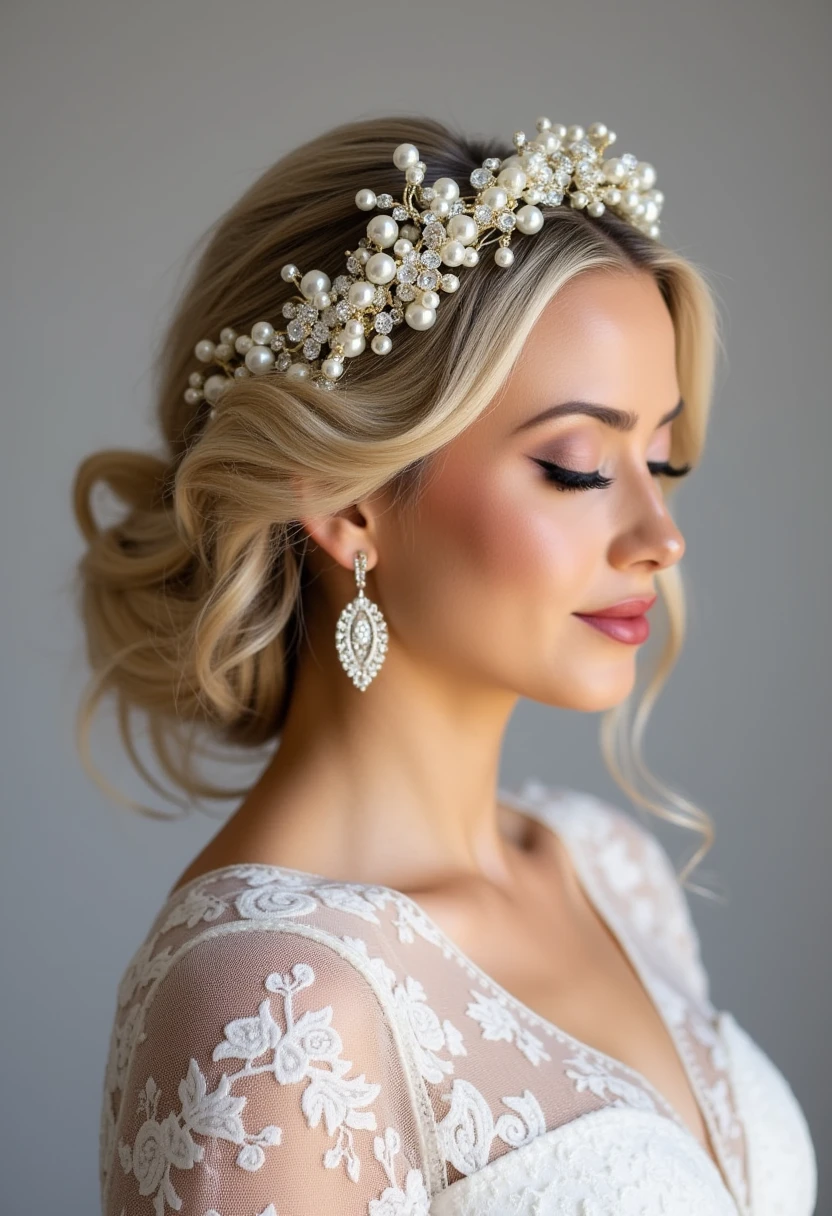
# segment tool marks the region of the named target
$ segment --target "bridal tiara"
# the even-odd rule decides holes
[[[604,152],[618,137],[604,124],[563,126],[543,117],[536,119],[537,136],[530,141],[521,130],[512,135],[516,152],[506,158],[490,157],[469,175],[475,194],[462,196],[454,178],[441,177],[429,186],[422,185],[427,167],[413,143],[403,143],[394,148],[393,163],[406,177],[402,200],[363,187],[354,198],[360,211],[391,212],[372,216],[356,249],[346,252],[346,272],[332,280],[323,270],[313,269],[303,274],[293,262],[281,267],[281,279],[297,286],[298,292],[281,306],[285,329],[261,319],[245,334],[229,326],[222,329],[218,343],[207,339],[197,342],[193,355],[212,373],[192,372],[183,397],[192,406],[205,399],[213,418],[217,402],[232,380],[278,372],[331,391],[346,371],[346,361],[362,354],[368,342],[375,355],[388,355],[393,345],[391,334],[402,322],[419,331],[433,326],[443,293],[456,293],[461,282],[452,269],[477,265],[482,248],[496,241],[493,260],[506,269],[515,259],[509,243],[515,230],[530,236],[541,230],[545,218],[540,208],[565,203],[596,218],[608,208],[653,239],[659,237],[659,219],[665,195],[655,188],[655,167],[629,153],[607,159]]]

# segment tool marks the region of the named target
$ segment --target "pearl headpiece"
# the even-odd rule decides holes
[[[392,348],[391,332],[404,321],[413,329],[424,330],[434,325],[442,293],[455,293],[461,284],[456,274],[441,269],[476,266],[481,248],[496,241],[493,261],[505,268],[515,260],[509,245],[515,228],[527,236],[539,232],[545,219],[539,207],[567,203],[597,218],[608,208],[654,239],[659,237],[659,217],[665,196],[655,188],[656,169],[629,153],[608,159],[603,155],[617,135],[603,124],[563,126],[544,117],[536,120],[537,136],[530,141],[521,130],[512,135],[516,152],[505,159],[490,157],[469,175],[475,194],[462,197],[457,182],[447,176],[423,187],[426,166],[413,143],[397,145],[392,163],[406,174],[402,201],[364,187],[354,197],[359,210],[392,212],[371,217],[356,249],[346,253],[346,272],[331,280],[323,270],[300,271],[292,262],[281,267],[281,278],[300,289],[282,308],[285,330],[261,319],[245,335],[228,326],[221,331],[218,344],[206,339],[195,344],[195,358],[215,370],[208,376],[193,371],[184,399],[194,405],[205,398],[213,408],[232,379],[277,372],[332,390],[346,370],[346,361],[364,352],[369,337],[373,353],[386,356]]]

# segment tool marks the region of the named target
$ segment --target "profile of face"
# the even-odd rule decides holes
[[[671,421],[662,422],[680,401],[673,320],[653,278],[647,273],[595,269],[577,276],[553,299],[536,324],[496,400],[474,423],[437,453],[416,504],[402,509],[381,494],[371,501],[366,533],[317,535],[352,576],[351,554],[361,547],[369,553],[367,591],[384,612],[390,634],[389,652],[377,679],[391,681],[408,671],[413,679],[437,678],[464,694],[512,694],[560,707],[598,712],[622,701],[632,688],[639,645],[615,639],[575,614],[589,614],[627,599],[656,595],[655,572],[681,560],[685,541],[669,513],[654,465],[670,460]],[[537,418],[553,406],[586,401],[635,416],[628,430],[577,412]],[[549,465],[596,477],[603,483],[587,489],[562,488]]]

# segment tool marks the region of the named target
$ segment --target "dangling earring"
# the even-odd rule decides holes
[[[335,637],[336,646],[342,666],[357,688],[363,692],[375,677],[383,662],[387,651],[388,634],[386,621],[378,605],[367,597],[364,590],[367,561],[366,552],[360,551],[354,556],[354,565],[358,594],[343,610],[337,623]]]

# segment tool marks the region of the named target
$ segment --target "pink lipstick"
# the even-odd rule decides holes
[[[649,622],[645,614],[658,598],[654,595],[650,597],[635,598],[618,602],[610,607],[594,610],[590,613],[574,613],[581,619],[594,628],[621,642],[633,645],[641,644],[648,638],[650,630]]]

